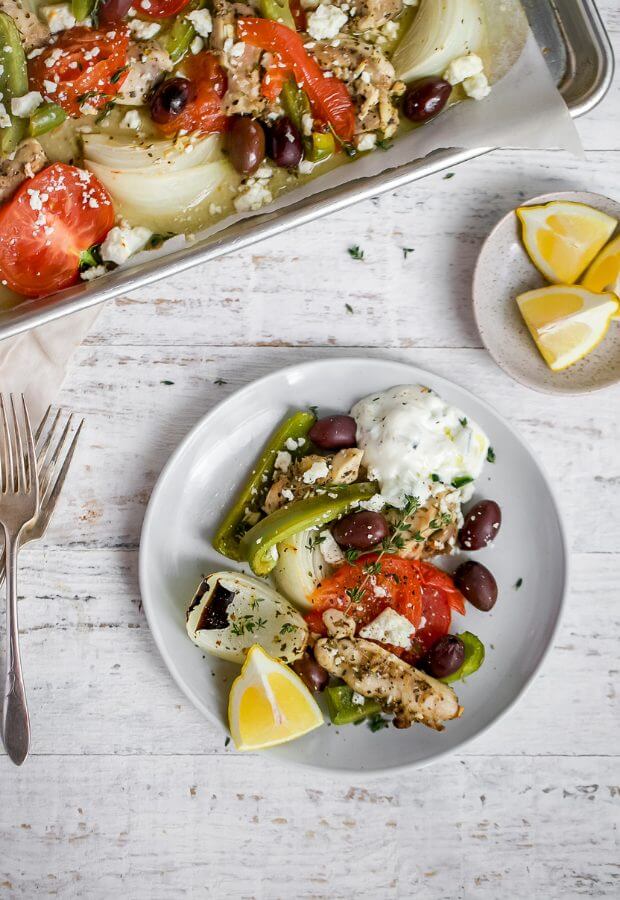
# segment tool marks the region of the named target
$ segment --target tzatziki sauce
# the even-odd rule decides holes
[[[422,505],[431,496],[448,487],[462,490],[462,501],[467,500],[473,492],[473,482],[480,474],[489,449],[489,441],[480,427],[459,409],[447,403],[431,389],[421,385],[401,385],[368,396],[354,405],[350,412],[357,425],[357,446],[364,451],[363,463],[367,468],[369,480],[378,481],[383,501],[397,507],[404,506],[406,496],[415,496]]]

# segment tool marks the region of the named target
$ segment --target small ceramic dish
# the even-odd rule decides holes
[[[473,278],[473,302],[475,319],[483,342],[495,362],[515,380],[539,392],[566,394],[588,393],[608,387],[620,381],[620,321],[612,321],[608,333],[599,346],[582,360],[563,371],[554,373],[547,367],[530,335],[516,303],[516,297],[521,293],[545,286],[547,282],[531,262],[521,242],[520,225],[515,211],[510,211],[496,226],[486,240],[479,255]],[[535,197],[524,205],[540,205],[554,200],[573,201],[589,205],[620,220],[620,203],[600,195],[587,192],[563,192]]]

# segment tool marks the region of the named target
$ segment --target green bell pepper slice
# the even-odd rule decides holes
[[[55,103],[47,102],[39,106],[30,117],[28,132],[31,137],[37,137],[46,133],[60,126],[67,118],[65,111]]]
[[[191,21],[187,19],[187,14],[192,11],[204,8],[206,4],[205,0],[191,0],[175,19],[167,37],[166,45],[166,49],[173,63],[177,63],[181,61],[188,51],[194,38],[197,34]]]
[[[323,133],[314,131],[308,140],[308,144],[305,155],[307,159],[313,162],[317,162],[326,159],[331,156],[336,152],[336,145],[334,137],[331,132]]]
[[[298,411],[282,423],[273,433],[246,482],[243,486],[215,535],[213,543],[214,548],[228,558],[239,561],[243,558],[241,552],[239,541],[244,529],[244,520],[247,520],[247,510],[258,512],[268,491],[278,452],[285,450],[287,441],[305,439],[298,452],[307,448],[307,435],[317,418],[312,413],[304,411]]]
[[[484,645],[477,636],[469,632],[465,632],[457,635],[464,644],[465,654],[463,663],[457,671],[450,675],[439,680],[445,683],[449,683],[461,680],[472,674],[482,666],[485,658],[485,649]]]
[[[71,12],[78,23],[82,22],[91,16],[94,12],[99,3],[99,0],[72,0],[71,5]]]
[[[289,6],[289,0],[259,0],[259,9],[262,17],[268,19],[278,22],[296,31],[295,22]]]
[[[254,573],[260,576],[267,575],[274,567],[277,560],[276,545],[293,535],[313,527],[320,527],[347,513],[361,501],[369,499],[378,491],[377,485],[370,483],[360,483],[348,485],[324,485],[325,492],[306,499],[291,502],[280,508],[260,521],[244,534],[240,542],[242,559],[248,562]]]
[[[14,151],[26,134],[27,128],[27,120],[11,115],[11,99],[22,96],[28,92],[28,83],[26,59],[20,35],[13,19],[4,12],[0,12],[0,96],[10,120],[10,124],[0,129],[0,155],[7,155]]]
[[[359,704],[353,702],[353,691],[348,685],[336,685],[327,687],[325,693],[329,715],[334,725],[344,725],[358,722],[381,711],[379,703],[375,699],[364,698],[364,702]]]

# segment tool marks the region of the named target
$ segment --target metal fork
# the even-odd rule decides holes
[[[34,441],[25,400],[21,396],[22,424],[17,414],[13,395],[9,395],[12,424],[10,429],[4,397],[0,393],[0,418],[2,429],[2,448],[0,456],[0,523],[4,529],[5,541],[7,613],[7,646],[5,666],[5,681],[2,702],[2,736],[8,755],[16,765],[21,765],[28,754],[30,738],[30,727],[20,659],[17,611],[17,561],[20,536],[25,526],[36,517],[39,506],[39,484]]]
[[[29,542],[38,540],[44,536],[53,513],[72,460],[84,421],[81,419],[64,456],[63,451],[74,422],[73,414],[69,414],[66,424],[62,427],[62,412],[59,408],[51,423],[49,430],[44,432],[52,414],[52,406],[49,406],[37,429],[35,440],[40,491],[40,505],[36,518],[25,527],[20,538],[20,547]],[[3,550],[0,556],[0,588],[5,578],[5,555]]]

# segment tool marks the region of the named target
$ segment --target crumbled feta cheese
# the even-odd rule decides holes
[[[148,22],[138,19],[134,19],[129,22],[129,28],[133,36],[138,40],[148,40],[153,38],[160,31],[161,25],[156,22]]]
[[[97,266],[91,267],[86,269],[80,273],[80,278],[85,281],[90,281],[95,279],[105,274],[107,270],[102,264]]]
[[[311,174],[314,168],[315,164],[308,160],[302,159],[298,165],[298,170],[299,174],[303,175],[307,175]]]
[[[375,133],[367,133],[362,135],[359,139],[357,143],[357,149],[361,152],[373,150],[376,147],[377,137]]]
[[[344,560],[344,555],[340,547],[335,540],[331,532],[327,529],[320,533],[321,541],[319,545],[321,554],[326,562],[330,564],[336,564]]]
[[[144,248],[152,234],[151,230],[142,226],[132,227],[123,224],[112,228],[108,233],[100,249],[102,259],[120,265],[128,260],[130,256]]]
[[[58,33],[76,26],[76,20],[71,11],[71,5],[68,3],[60,3],[52,5],[40,7],[38,11],[40,15],[48,25],[52,34]]]
[[[419,0],[403,0],[404,5],[408,7],[415,7],[419,5]]]
[[[307,30],[311,37],[317,40],[330,39],[335,37],[345,25],[348,19],[347,15],[339,8],[331,4],[322,4],[308,16],[307,25]]]
[[[213,29],[213,24],[211,14],[208,9],[199,9],[188,13],[185,18],[190,21],[198,35],[204,38],[208,38]]]
[[[43,86],[46,94],[54,94],[57,90],[58,86],[55,82],[45,79],[43,82]]]
[[[36,211],[39,211],[43,209],[43,201],[48,198],[47,194],[42,195],[38,190],[34,189],[28,189],[27,192],[29,196],[29,204],[31,208]]]
[[[471,98],[477,100],[481,100],[488,96],[491,92],[491,87],[485,74],[482,72],[478,74],[467,78],[463,82],[463,87],[467,95]]]
[[[377,493],[367,500],[360,501],[359,506],[364,509],[374,512],[381,512],[386,504],[386,500],[381,494]]]
[[[411,648],[411,639],[416,630],[409,620],[389,607],[382,611],[374,620],[360,630],[360,637],[389,644],[407,649]]]
[[[351,702],[355,705],[362,706],[365,702],[366,698],[360,693],[354,691],[351,696]]]
[[[303,113],[301,122],[302,126],[302,131],[304,135],[309,136],[312,134],[314,121],[312,115],[308,113]]]
[[[246,189],[242,190],[234,200],[234,205],[237,212],[241,212],[256,211],[272,201],[272,194],[264,184],[260,181],[255,181],[253,184],[248,184]]]
[[[398,36],[399,30],[399,26],[397,22],[389,21],[385,23],[382,29],[382,34],[389,40],[394,40]]]
[[[197,34],[192,41],[190,45],[190,52],[194,55],[196,55],[202,51],[204,47],[204,40]]]
[[[303,482],[307,484],[312,484],[322,478],[326,478],[329,474],[329,469],[327,463],[323,460],[315,462],[303,473]]]
[[[292,460],[291,454],[286,451],[279,451],[276,456],[275,464],[275,469],[283,472],[287,472],[291,464]]]
[[[142,122],[139,112],[135,108],[127,111],[120,121],[119,125],[121,128],[133,130],[141,130]]]
[[[233,58],[239,58],[243,56],[245,51],[245,44],[242,42],[238,42],[233,45],[230,52],[230,56]]]
[[[221,206],[214,203],[210,203],[208,211],[210,216],[215,216],[221,214],[222,210]]]
[[[0,102],[0,128],[7,128],[11,126],[11,119],[7,112],[6,108],[4,103]]]
[[[43,98],[40,92],[36,91],[31,91],[19,97],[15,97],[11,99],[11,111],[13,115],[22,118],[28,118],[42,102]]]
[[[481,58],[476,54],[470,53],[465,55],[458,57],[451,62],[445,72],[443,77],[452,85],[456,85],[461,83],[466,79],[472,76],[479,74],[483,71],[483,63]]]
[[[282,498],[288,502],[293,501],[294,499],[294,492],[289,489],[283,489],[281,493]]]
[[[285,445],[287,450],[293,452],[300,448],[304,445],[306,440],[304,437],[301,437],[297,439],[292,438],[288,438]]]

